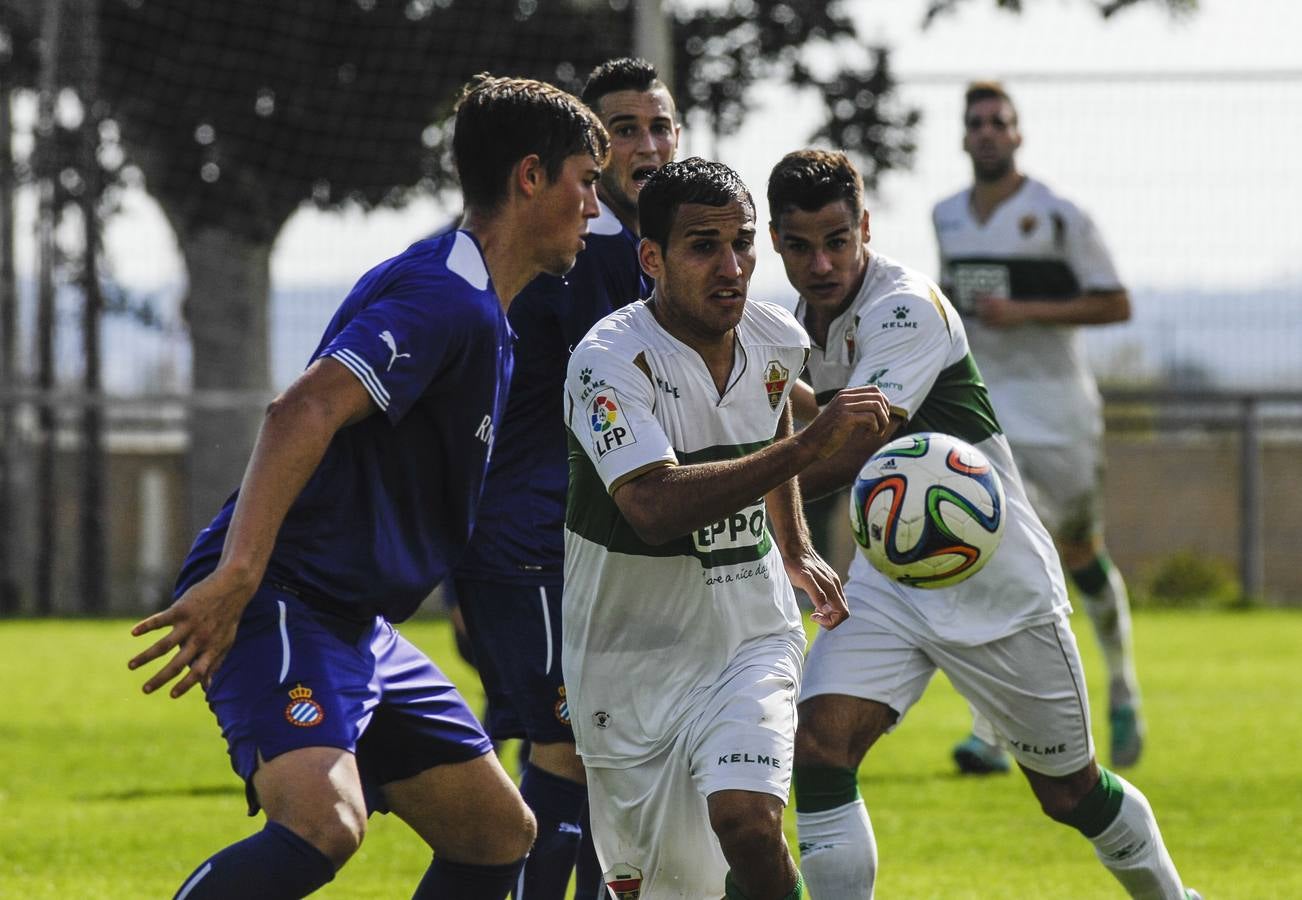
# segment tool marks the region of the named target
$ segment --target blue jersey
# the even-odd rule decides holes
[[[359,615],[383,615],[394,622],[407,618],[452,568],[469,540],[497,426],[502,420],[512,365],[512,333],[475,239],[465,231],[453,231],[418,243],[364,275],[334,315],[312,359],[328,357],[346,366],[363,384],[380,412],[337,432],[318,467],[290,509],[279,532],[265,580],[356,610]],[[235,502],[233,494],[209,527],[199,534],[179,577],[177,595],[216,568]]]
[[[638,238],[603,204],[572,270],[562,278],[542,274],[532,282],[513,300],[508,317],[518,337],[510,397],[486,483],[474,536],[457,571],[457,576],[509,583],[544,584],[559,581],[563,572],[565,507],[568,478],[568,456],[563,407],[565,375],[571,350],[597,321],[624,304],[650,295],[653,284],[641,270],[637,255]]]

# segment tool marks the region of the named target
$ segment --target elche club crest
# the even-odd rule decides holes
[[[312,727],[320,724],[324,719],[324,711],[320,704],[312,699],[312,690],[299,684],[288,692],[291,700],[284,713],[286,720],[291,724],[297,727]]]
[[[789,370],[776,360],[770,360],[766,365],[764,379],[765,389],[771,409],[776,410],[782,400],[789,377]]]
[[[602,875],[603,881],[616,900],[640,900],[643,878],[642,871],[638,868],[626,863],[618,863]]]

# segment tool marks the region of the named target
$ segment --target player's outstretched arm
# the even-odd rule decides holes
[[[245,473],[221,558],[215,570],[184,593],[169,608],[138,623],[132,629],[133,637],[166,628],[170,631],[128,662],[128,667],[133,670],[178,648],[178,652],[143,685],[144,693],[151,693],[186,672],[169,693],[175,699],[199,682],[206,686],[233,642],[240,615],[263,577],[277,534],[290,507],[319,464],[333,436],[341,428],[376,411],[373,402],[357,378],[337,361],[327,358],[318,361],[269,406]]]
[[[839,577],[814,549],[805,518],[798,481],[793,478],[785,481],[768,493],[765,498],[769,518],[786,571],[793,585],[807,593],[814,607],[813,619],[826,629],[834,628],[847,618],[849,614]],[[779,427],[779,437],[784,438],[793,433],[792,419],[794,400],[788,404]]]
[[[870,386],[843,390],[805,429],[750,455],[734,460],[655,468],[617,487],[612,496],[624,517],[641,539],[654,545],[664,543],[716,521],[755,501],[821,458],[833,455],[850,436],[859,432],[874,433],[881,430],[889,419],[889,403],[878,388]]]
[[[1126,290],[1092,291],[1067,299],[1010,299],[1002,297],[981,297],[976,300],[976,312],[982,323],[992,327],[1008,327],[1029,323],[1060,325],[1104,325],[1129,320],[1131,313],[1129,296]]]

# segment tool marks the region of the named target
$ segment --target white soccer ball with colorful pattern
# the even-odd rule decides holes
[[[863,466],[851,490],[850,515],[854,534],[862,553],[875,568],[894,581],[920,588],[935,588],[959,583],[975,574],[988,562],[1000,543],[1005,523],[1005,495],[999,477],[985,455],[966,442],[940,433],[918,433],[894,440],[877,451]]]

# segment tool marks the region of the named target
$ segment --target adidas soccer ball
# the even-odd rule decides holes
[[[979,571],[995,552],[1002,537],[1005,519],[1005,494],[997,474],[987,458],[974,447],[952,436],[936,433],[918,433],[894,440],[881,448],[865,463],[851,490],[850,515],[854,533],[862,553],[875,568],[895,581],[921,588],[935,588],[959,583]]]

